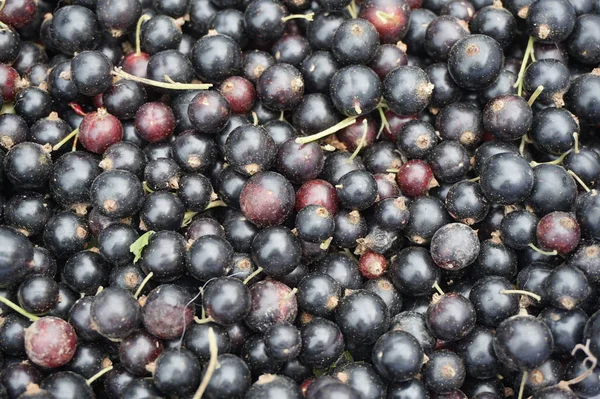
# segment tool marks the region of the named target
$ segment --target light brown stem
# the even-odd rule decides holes
[[[299,137],[295,139],[296,143],[300,144],[304,144],[324,138],[355,123],[358,116],[352,116],[345,119],[339,123],[321,132],[309,136]]]
[[[206,90],[213,86],[209,84],[177,83],[167,83],[139,77],[128,73],[124,71],[119,67],[115,67],[112,74],[121,78],[136,81],[151,86],[174,90]]]
[[[217,366],[218,354],[218,350],[215,332],[211,326],[208,331],[208,341],[209,345],[210,357],[206,372],[196,393],[194,394],[193,399],[201,399],[210,381]]]
[[[539,302],[542,300],[541,296],[531,292],[523,290],[502,290],[501,293],[506,295],[515,294],[524,295],[529,296],[535,299]]]
[[[87,385],[90,385],[95,381],[113,369],[113,367],[112,365],[103,369],[96,374],[94,375],[86,381]]]

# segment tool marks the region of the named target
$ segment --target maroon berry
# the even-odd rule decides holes
[[[345,145],[347,151],[353,152],[362,142],[361,148],[366,148],[371,146],[376,139],[378,128],[377,124],[374,118],[369,116],[362,116],[357,119],[355,123],[343,129],[336,133],[336,136],[339,141]],[[364,120],[367,120],[366,136],[365,133],[365,127]],[[365,139],[363,143],[363,135]]]
[[[295,197],[294,190],[290,182],[281,175],[274,172],[262,172],[251,177],[244,185],[240,194],[240,207],[245,217],[253,223],[261,227],[277,225],[283,223],[290,214],[294,208],[295,202]]]
[[[568,254],[576,248],[580,239],[580,227],[574,215],[566,212],[557,211],[548,214],[541,218],[537,225],[536,234],[539,245],[543,248],[551,251],[555,250],[562,255]]]
[[[0,92],[2,96],[4,102],[10,102],[14,101],[16,94],[18,90],[18,84],[20,80],[19,73],[15,69],[10,66],[4,64],[0,64]]]
[[[275,280],[265,280],[256,283],[250,288],[251,300],[251,309],[245,320],[248,326],[255,331],[264,332],[273,325],[284,323],[292,323],[296,318],[298,309],[297,300],[295,294],[287,285]]]
[[[36,0],[6,0],[4,6],[0,12],[0,21],[16,29],[22,28],[32,22],[36,15],[38,9]]]
[[[227,99],[231,107],[231,112],[235,114],[244,114],[250,112],[256,99],[256,91],[252,83],[248,80],[239,76],[231,76],[222,82],[220,89],[221,94]]]
[[[361,7],[360,17],[367,20],[373,24],[379,34],[380,39],[382,43],[390,43],[394,44],[403,38],[408,30],[410,17],[410,6],[405,0],[366,0]]]
[[[88,113],[83,119],[79,127],[79,140],[84,147],[89,151],[94,153],[101,154],[111,145],[121,141],[123,137],[123,128],[121,122],[114,116],[109,113],[105,109],[101,108],[96,112]]]
[[[417,119],[417,115],[403,116],[396,114],[390,110],[388,110],[384,114],[388,124],[389,128],[387,126],[383,129],[383,133],[388,140],[396,143],[398,134],[403,126],[407,123],[413,120]]]
[[[388,266],[386,258],[382,255],[368,250],[362,254],[359,260],[359,270],[362,275],[366,278],[371,279],[375,279],[381,277],[386,271]]]
[[[193,321],[195,314],[195,306],[192,300],[192,296],[180,286],[172,284],[164,284],[152,290],[145,300],[142,310],[143,323],[147,331],[153,335],[161,339],[172,339],[179,338],[186,328]]]
[[[176,123],[173,112],[170,107],[162,103],[156,102],[150,102],[141,106],[138,110],[135,117],[135,127],[140,136],[150,143],[163,141],[173,134]]]
[[[147,78],[147,67],[151,56],[146,53],[141,53],[137,54],[134,52],[123,57],[121,64],[122,70],[132,75],[142,78]]]
[[[431,188],[438,186],[438,184],[429,165],[425,162],[421,160],[415,159],[408,162],[401,166],[397,175],[397,182],[401,192],[406,195],[412,197],[424,196],[429,190]]]
[[[322,206],[328,210],[334,216],[338,210],[338,202],[336,188],[328,182],[324,180],[316,179],[304,183],[298,190],[296,194],[296,211],[299,211],[308,205],[314,204]]]
[[[46,368],[53,368],[60,367],[69,362],[75,353],[77,345],[77,337],[75,331],[71,325],[58,317],[48,316],[39,319],[26,329],[25,336],[25,348],[28,358],[36,365]]]
[[[395,175],[391,173],[387,174],[379,173],[381,174],[375,174],[374,177],[377,184],[377,187],[379,199],[381,201],[387,198],[394,198],[399,196],[400,194],[399,188],[395,180]]]

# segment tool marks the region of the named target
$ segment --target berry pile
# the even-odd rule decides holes
[[[600,70],[600,15],[599,0],[445,0],[0,0],[0,399],[503,399],[557,399],[600,398]]]

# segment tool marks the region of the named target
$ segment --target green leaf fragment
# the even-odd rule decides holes
[[[139,237],[130,247],[130,251],[135,255],[134,260],[134,265],[140,259],[143,249],[148,245],[150,237],[156,232],[153,231],[148,231]]]

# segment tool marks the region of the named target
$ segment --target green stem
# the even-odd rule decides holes
[[[554,256],[558,254],[559,253],[555,250],[550,252],[549,251],[545,251],[539,248],[532,243],[529,243],[528,246],[535,251],[543,255],[550,256]]]
[[[313,21],[314,13],[315,12],[310,12],[312,13],[302,14],[292,14],[282,18],[282,22],[286,22],[293,19],[305,19],[309,21]]]
[[[298,288],[294,288],[287,294],[282,298],[282,301],[287,301],[293,297],[295,296],[298,291]]]
[[[320,244],[320,249],[323,250],[327,250],[329,247],[332,241],[333,237],[331,237],[327,239]]]
[[[523,290],[502,290],[501,293],[506,295],[515,294],[524,295],[529,296],[535,299],[539,302],[542,300],[541,296],[531,292]]]
[[[303,144],[309,143],[313,141],[319,140],[347,127],[355,123],[358,116],[352,116],[347,118],[335,125],[321,132],[309,136],[299,137],[295,139],[296,143]]]
[[[538,86],[534,92],[530,97],[528,101],[528,105],[531,107],[535,101],[543,91],[545,86],[541,85],[539,86]]]
[[[255,126],[257,126],[259,121],[258,116],[256,112],[252,112],[253,124]]]
[[[571,150],[568,151],[562,154],[556,159],[552,161],[539,163],[531,160],[530,165],[533,167],[544,164],[557,165],[561,164],[564,159],[571,151]]]
[[[524,389],[528,375],[528,372],[524,370],[523,374],[519,390],[518,398],[516,399],[522,399],[523,395]]]
[[[152,18],[149,15],[145,14],[139,18],[136,26],[135,39],[136,47],[135,54],[137,55],[141,54],[141,28],[144,22]]]
[[[574,140],[574,151],[577,155],[579,152],[579,134],[578,132],[574,132],[573,134]]]
[[[197,324],[205,324],[210,322],[214,322],[214,320],[211,316],[204,318],[201,319],[196,316],[195,315],[194,320]]]
[[[445,295],[444,291],[442,290],[437,281],[431,286],[441,295]]]
[[[74,137],[78,135],[79,131],[78,127],[77,129],[74,130],[57,144],[53,146],[52,150],[55,151],[56,151],[69,141]]]
[[[34,322],[40,319],[40,317],[34,315],[28,312],[18,305],[6,298],[2,296],[0,296],[0,302],[6,305],[17,312],[18,313],[24,316],[30,320],[30,321]]]
[[[522,157],[524,154],[525,144],[527,143],[531,143],[531,142],[527,136],[527,134],[526,134],[522,136],[521,141],[519,147],[519,152]]]
[[[144,279],[136,291],[134,296],[136,297],[134,298],[138,298],[145,286],[148,282],[153,276],[154,272],[150,272]]]
[[[388,133],[391,133],[391,129],[384,112],[383,107],[384,106],[378,106],[377,109],[380,115],[381,123],[381,125],[377,135],[377,139],[378,139],[383,131],[384,128],[387,129]]]
[[[368,131],[368,122],[366,118],[363,121],[363,134],[359,143],[359,144],[348,160],[348,162],[352,162],[356,157],[364,145],[366,140],[366,136]]]
[[[356,9],[354,5],[354,0],[352,0],[352,2],[347,6],[347,10],[351,17],[351,18],[356,19],[358,15],[357,14]]]
[[[512,87],[518,88],[517,93],[520,97],[522,95],[523,81],[526,68],[532,52],[533,52],[534,39],[533,36],[530,36],[525,52],[523,59],[518,76],[517,82]]]
[[[214,200],[216,201],[212,201],[206,206],[205,210],[211,209],[211,208],[227,206],[227,204],[221,200]]]
[[[260,267],[252,273],[245,279],[244,278],[243,284],[246,285],[247,285],[248,282],[259,274],[264,270],[262,269],[264,268]]]
[[[155,191],[151,189],[150,188],[147,183],[148,182],[144,181],[142,183],[144,191],[148,193],[151,193]]]
[[[209,84],[177,83],[167,83],[144,78],[139,77],[128,73],[122,70],[121,68],[115,67],[111,74],[120,77],[124,79],[136,81],[151,86],[174,90],[206,90],[213,86]]]

